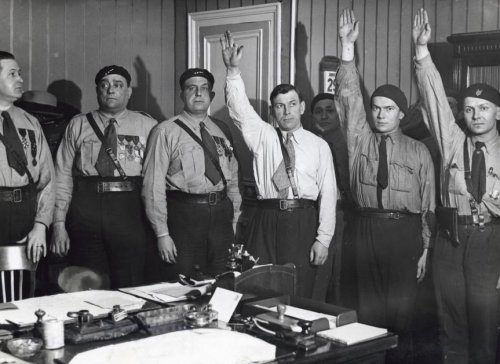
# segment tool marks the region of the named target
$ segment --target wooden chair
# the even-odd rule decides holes
[[[26,245],[13,245],[11,246],[0,246],[0,284],[2,296],[1,297],[3,302],[18,300],[25,298],[34,297],[36,276],[37,263],[34,263],[26,257]],[[23,297],[23,287],[25,284],[24,279],[27,272],[29,276],[29,286],[28,297]]]

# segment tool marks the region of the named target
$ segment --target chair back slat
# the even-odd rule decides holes
[[[35,274],[37,267],[37,263],[34,263],[26,257],[26,245],[14,245],[10,246],[0,246],[0,268],[1,280],[2,302],[24,299],[23,294],[24,278],[25,271],[29,271],[29,291],[28,296],[33,298],[35,289]],[[10,279],[6,279],[6,273],[9,272]],[[8,292],[10,292],[10,297],[6,296]],[[18,273],[14,274],[16,270]]]
[[[2,302],[6,302],[7,300],[6,293],[5,276],[5,272],[3,271],[0,272],[1,276],[1,280],[2,294]]]

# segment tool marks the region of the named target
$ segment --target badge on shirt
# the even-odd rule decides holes
[[[228,140],[224,138],[216,136],[212,136],[216,144],[217,151],[220,157],[224,156],[225,155],[230,161],[233,154],[233,148]]]
[[[145,137],[141,136],[125,135],[118,135],[118,159],[121,161],[125,161],[133,162],[142,163],[144,157],[145,145],[146,142]]]
[[[23,147],[25,150],[30,149],[31,154],[32,158],[32,165],[35,166],[37,165],[36,154],[37,156],[37,147],[35,134],[34,130],[29,129],[19,128],[18,131],[21,136],[21,143]]]

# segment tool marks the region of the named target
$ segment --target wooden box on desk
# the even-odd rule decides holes
[[[270,311],[257,306],[274,307],[279,304],[283,304],[296,307],[307,310],[330,315],[336,316],[336,326],[342,326],[350,323],[357,322],[357,315],[355,310],[318,301],[296,296],[286,295],[282,296],[247,302],[243,304],[240,313],[244,316],[251,316]]]

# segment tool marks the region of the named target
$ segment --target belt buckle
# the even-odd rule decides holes
[[[22,202],[22,190],[20,189],[14,189],[12,192],[12,202],[14,203],[18,203]]]
[[[101,182],[97,182],[97,191],[98,193],[102,193],[106,192],[105,182],[99,181]]]
[[[401,218],[401,216],[399,212],[393,212],[389,213],[389,215],[390,219],[394,219],[397,220]]]
[[[209,205],[216,205],[218,201],[217,192],[210,192],[208,195],[208,201]]]
[[[279,209],[282,210],[288,210],[288,201],[286,200],[279,200]]]

